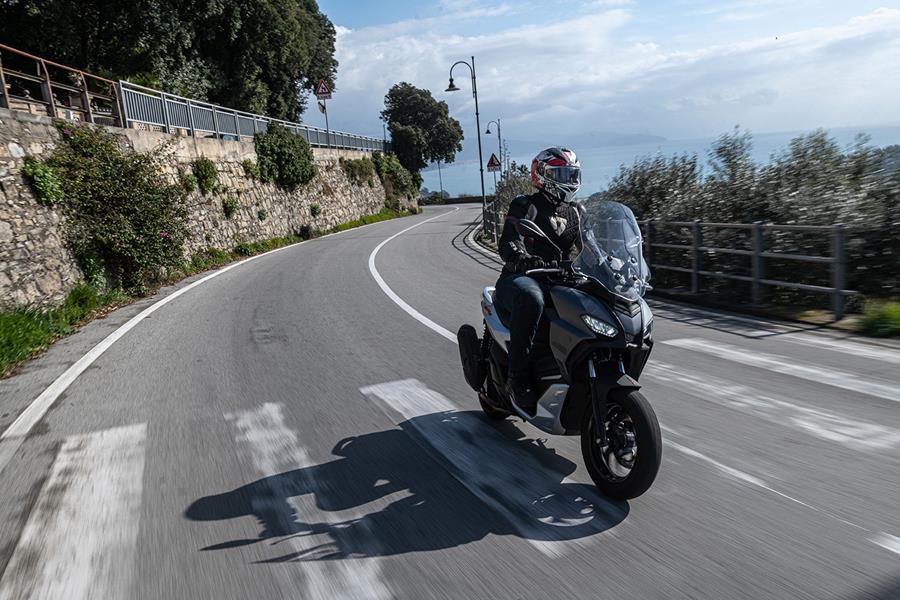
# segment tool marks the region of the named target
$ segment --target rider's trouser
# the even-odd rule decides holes
[[[544,294],[538,282],[527,276],[520,274],[503,274],[497,282],[494,300],[497,305],[510,313],[509,326],[510,334],[509,357],[509,377],[528,379],[528,359],[544,307]]]

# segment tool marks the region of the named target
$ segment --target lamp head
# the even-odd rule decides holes
[[[449,81],[449,85],[447,89],[444,91],[448,92],[459,91],[460,87],[459,89],[456,85],[455,87],[454,81],[452,77],[450,77]]]

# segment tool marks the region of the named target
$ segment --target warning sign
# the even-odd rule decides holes
[[[331,99],[332,95],[331,89],[325,81],[326,80],[320,80],[315,89],[315,94],[319,100]]]
[[[501,170],[501,164],[499,160],[496,155],[492,153],[487,163],[487,170],[490,172],[496,172]]]

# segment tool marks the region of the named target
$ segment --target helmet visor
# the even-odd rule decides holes
[[[545,167],[544,176],[551,180],[560,184],[571,185],[580,185],[581,181],[581,169],[577,166],[562,166],[558,167],[552,166]]]

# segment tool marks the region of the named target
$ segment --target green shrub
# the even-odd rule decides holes
[[[164,269],[181,264],[183,243],[187,236],[187,216],[184,189],[159,176],[162,164],[158,153],[143,154],[135,152],[121,143],[119,138],[102,128],[61,122],[58,126],[65,141],[54,151],[49,160],[62,185],[65,199],[62,206],[66,215],[66,237],[75,257],[91,283],[109,282],[111,288],[120,287],[131,294],[145,291],[148,286],[158,282]]]
[[[237,211],[238,205],[237,199],[229,195],[223,201],[223,208],[224,214],[226,219],[231,219]]]
[[[254,253],[251,245],[245,242],[240,242],[235,246],[234,251],[235,254],[246,257],[250,256]]]
[[[265,221],[268,217],[268,213],[267,209],[263,208],[258,209],[257,217],[260,222],[261,222]]]
[[[186,193],[190,194],[197,189],[198,181],[196,177],[193,173],[185,171],[184,169],[179,168],[178,173],[179,182]]]
[[[299,238],[303,240],[307,240],[312,238],[314,233],[310,226],[306,224],[302,224],[296,234]]]
[[[374,184],[375,170],[375,164],[370,158],[366,157],[359,159],[346,159],[342,157],[339,159],[339,163],[350,181],[357,185],[368,184],[371,188]]]
[[[315,203],[313,203],[310,207],[310,213],[313,218],[317,217],[321,214],[322,210],[319,204]]]
[[[871,301],[866,303],[865,309],[861,321],[861,328],[863,332],[873,336],[882,337],[900,336],[900,301]]]
[[[242,163],[243,169],[246,176],[252,180],[256,180],[260,179],[260,170],[258,165],[253,161],[249,159],[245,159]]]
[[[302,137],[293,134],[283,126],[276,124],[270,124],[266,132],[257,134],[254,139],[258,160],[258,167],[261,181],[273,182],[283,187],[292,188],[310,181],[316,174],[312,151],[309,145]]]
[[[387,203],[390,208],[399,209],[399,198],[413,199],[418,193],[420,183],[415,176],[402,166],[396,156],[375,152],[372,157],[372,162],[385,190]]]
[[[51,206],[62,202],[64,198],[64,194],[62,186],[56,174],[51,166],[37,158],[29,156],[25,158],[22,172],[28,179],[39,202],[47,206]]]
[[[193,172],[196,178],[197,185],[202,193],[206,195],[215,190],[218,183],[218,172],[214,163],[210,159],[201,156],[193,162]]]

